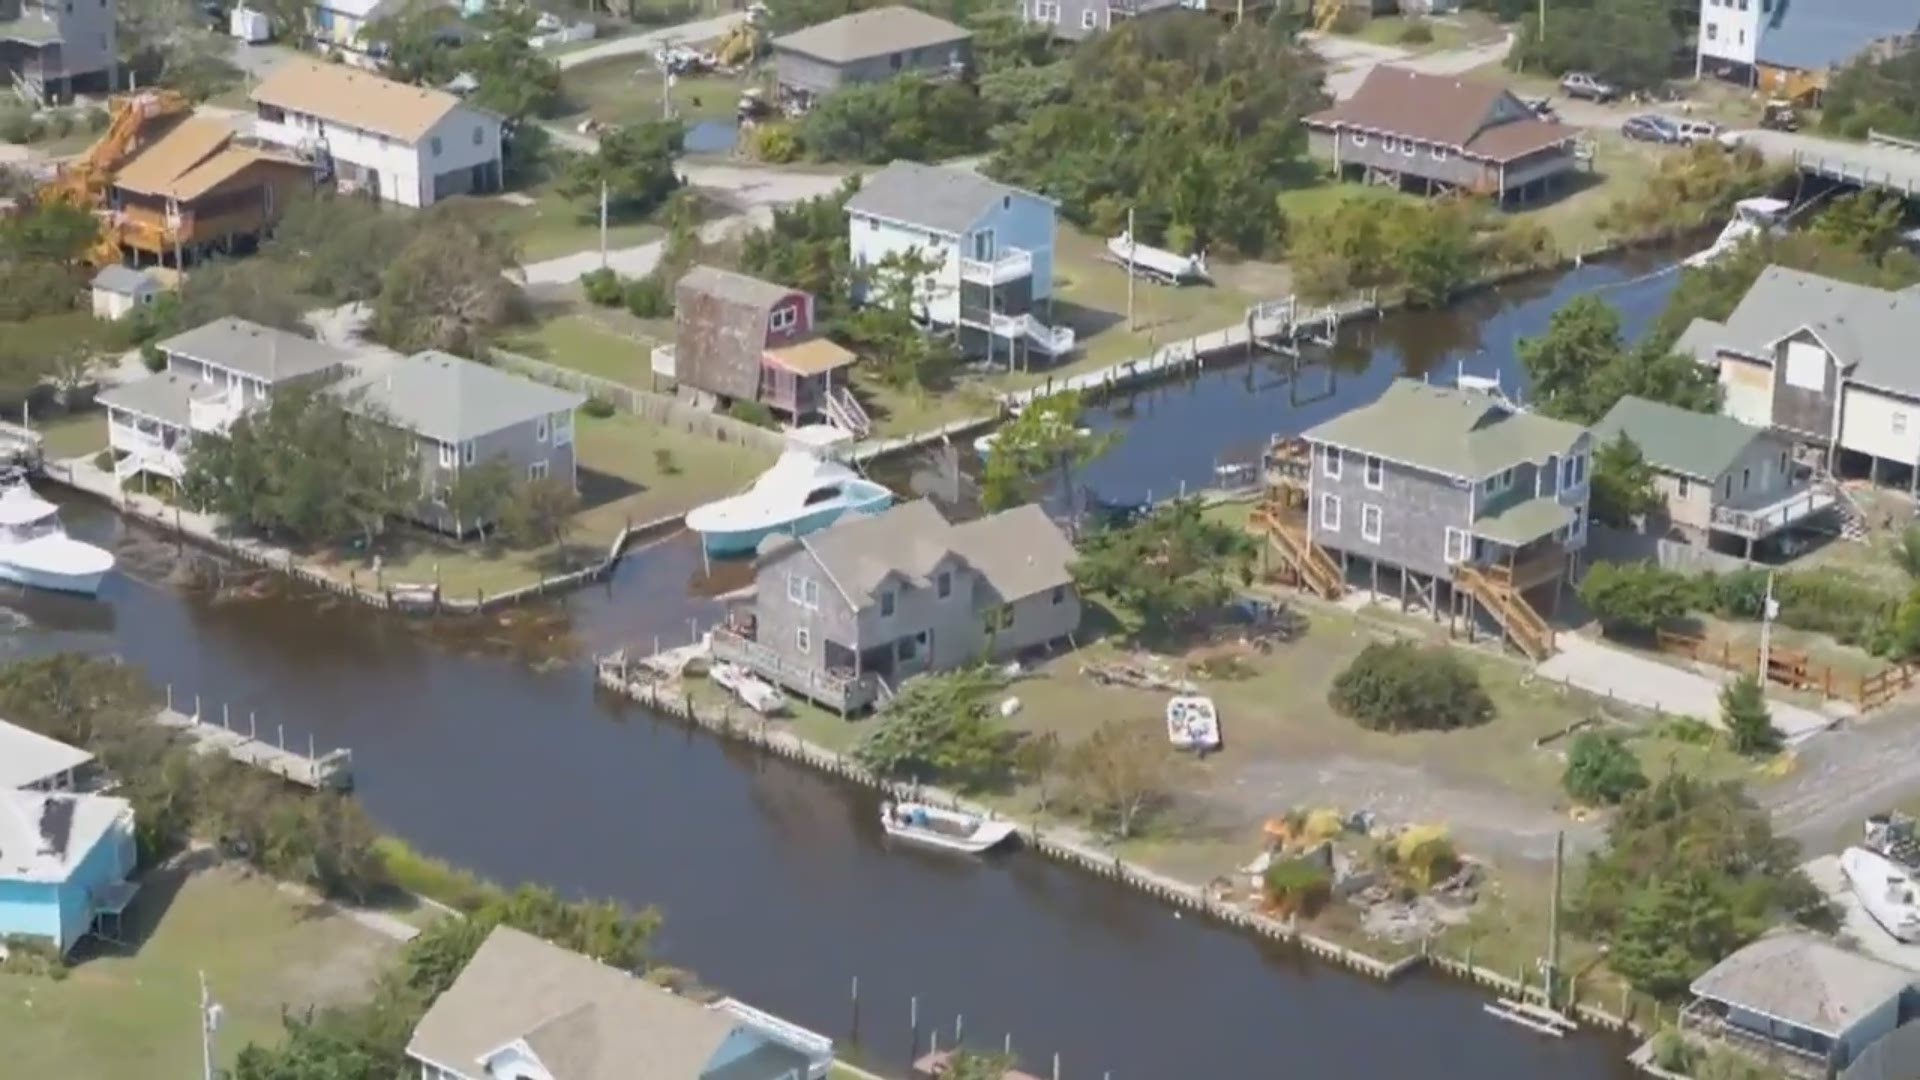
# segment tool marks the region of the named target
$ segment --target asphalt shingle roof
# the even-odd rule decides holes
[[[1477,391],[1431,385],[1408,379],[1397,379],[1375,402],[1346,412],[1305,432],[1306,439],[1462,478],[1480,480],[1518,464],[1566,452],[1585,430],[1580,426],[1516,409],[1489,395]]]
[[[1638,446],[1648,465],[1712,483],[1734,464],[1753,441],[1765,435],[1761,429],[1724,415],[1701,413],[1629,395],[1622,398],[1594,428],[1595,445],[1606,445],[1623,433]]]
[[[972,36],[967,30],[930,14],[906,6],[888,6],[852,13],[776,38],[772,43],[773,49],[796,51],[831,63],[842,64],[922,48],[933,47],[966,40]]]
[[[91,282],[93,288],[126,296],[133,296],[143,289],[151,287],[156,284],[153,278],[144,272],[120,265],[111,265],[102,269]]]
[[[960,235],[996,205],[1017,198],[1043,198],[1030,192],[994,181],[969,170],[896,160],[878,173],[866,179],[847,204],[847,211],[908,224],[949,235]]]
[[[1846,63],[1877,41],[1920,31],[1920,7],[1911,0],[1775,0],[1758,44],[1757,57],[1764,64],[1810,71],[1823,70]]]
[[[1572,523],[1574,510],[1553,497],[1545,496],[1521,501],[1494,513],[1484,515],[1474,521],[1474,531],[1477,535],[1518,547]]]
[[[0,789],[20,788],[39,783],[94,760],[92,753],[0,719]]]
[[[939,563],[955,556],[979,573],[1003,601],[1010,602],[1071,582],[1069,567],[1077,555],[1065,536],[1037,505],[1017,507],[957,526],[950,524],[932,502],[923,499],[896,505],[879,514],[850,516],[802,541],[857,607],[873,602],[874,591],[891,575],[898,575],[923,588]]]
[[[1387,132],[1429,143],[1457,148],[1464,152],[1497,161],[1511,160],[1577,136],[1575,128],[1535,117],[1502,86],[1472,80],[1423,73],[1389,64],[1373,68],[1352,97],[1307,118],[1309,124],[1327,127],[1352,127],[1374,132]]]
[[[1758,939],[1720,962],[1691,984],[1692,993],[1837,1038],[1890,999],[1900,995],[1917,981],[1914,973],[1837,946],[1802,932],[1782,932]]]
[[[262,326],[242,319],[227,316],[157,342],[159,351],[178,354],[272,382],[308,375],[345,364],[352,355],[321,342],[279,329]]]
[[[585,401],[584,397],[446,353],[429,351],[413,355],[365,362],[360,374],[349,382],[346,389],[392,422],[414,433],[445,443],[459,443],[549,414],[573,411]]]
[[[178,428],[190,427],[192,402],[197,399],[210,401],[218,398],[221,393],[209,384],[192,379],[173,371],[165,371],[108,388],[97,397],[101,405],[124,410],[154,419]]]
[[[1776,342],[1804,328],[1812,331],[1848,371],[1850,381],[1901,394],[1920,394],[1920,352],[1913,347],[1920,339],[1920,294],[1862,286],[1778,266],[1769,266],[1759,277],[1719,332],[1712,323],[1696,319],[1680,342],[1695,355],[1710,361],[1713,349],[1724,347],[1748,355],[1770,359]]]

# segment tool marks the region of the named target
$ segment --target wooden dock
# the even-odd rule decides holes
[[[352,787],[352,752],[342,747],[323,754],[317,752],[310,734],[305,754],[287,747],[284,726],[276,725],[274,742],[260,738],[254,716],[249,712],[244,731],[232,723],[229,710],[223,706],[217,720],[204,718],[197,697],[191,714],[174,708],[172,689],[167,687],[167,705],[154,715],[155,722],[184,734],[200,753],[219,753],[236,762],[265,771],[287,781],[316,790],[346,790]]]

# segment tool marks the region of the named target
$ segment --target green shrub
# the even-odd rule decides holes
[[[589,302],[599,306],[612,307],[621,305],[625,297],[625,286],[617,274],[610,268],[601,267],[581,275],[579,281]]]
[[[19,108],[10,108],[0,112],[0,141],[18,145],[27,143],[33,140],[38,125],[31,113]]]
[[[1448,730],[1483,723],[1491,718],[1495,709],[1473,670],[1446,648],[1420,648],[1406,642],[1369,644],[1336,679],[1328,698],[1333,709],[1373,731]]]
[[[151,372],[157,373],[165,370],[168,365],[167,355],[152,342],[141,345],[141,357],[143,365]]]
[[[754,159],[767,164],[787,164],[800,159],[803,148],[792,126],[784,123],[762,123],[754,127],[748,139],[748,155]]]
[[[1666,570],[1651,562],[1623,564],[1596,562],[1578,588],[1580,599],[1610,634],[1646,635],[1682,617],[1694,607],[1700,592],[1700,586],[1677,572]]]
[[[57,981],[66,978],[68,971],[64,958],[49,939],[16,935],[0,936],[0,946],[4,946],[7,956],[5,963],[0,963],[0,970],[10,974],[31,977],[43,976]]]
[[[1562,784],[1570,795],[1581,802],[1594,805],[1613,805],[1646,786],[1647,780],[1637,758],[1618,735],[1609,733],[1583,732],[1572,741]]]
[[[1435,38],[1433,29],[1425,20],[1415,19],[1409,21],[1407,25],[1403,28],[1399,36],[1400,43],[1410,45],[1423,45],[1432,43]]]
[[[597,419],[606,419],[612,417],[617,410],[615,405],[604,397],[596,396],[590,396],[581,407],[581,412],[590,417]]]
[[[373,845],[388,879],[394,887],[468,913],[476,911],[501,894],[499,889],[468,871],[455,867],[441,859],[420,854],[399,838],[383,835]]]
[[[666,285],[657,276],[650,275],[628,282],[624,296],[625,304],[630,313],[640,318],[663,318],[673,313],[672,298]]]
[[[1320,862],[1311,858],[1291,858],[1272,861],[1261,878],[1266,899],[1281,915],[1296,914],[1312,917],[1331,897],[1331,874]]]
[[[1752,675],[1742,675],[1724,687],[1720,696],[1722,719],[1732,748],[1741,755],[1756,756],[1776,752],[1781,746],[1780,733],[1772,726],[1770,711],[1762,687]]]
[[[84,123],[88,131],[94,133],[102,132],[109,126],[111,119],[109,112],[105,109],[97,106],[87,108],[84,112]]]
[[[73,130],[75,123],[75,114],[67,109],[58,109],[49,113],[45,119],[44,126],[46,134],[53,138],[60,138],[66,136]]]
[[[768,429],[777,429],[778,423],[770,408],[761,402],[742,399],[734,402],[726,409],[726,414],[734,419]]]
[[[680,474],[682,470],[671,449],[664,447],[659,447],[652,452],[655,465],[662,475],[671,476]]]
[[[1716,742],[1720,734],[1713,725],[1697,717],[1675,716],[1666,719],[1656,730],[1656,734],[1664,738],[1687,745],[1708,746]]]

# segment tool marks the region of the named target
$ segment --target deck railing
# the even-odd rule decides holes
[[[1822,486],[1798,489],[1769,504],[1747,508],[1717,505],[1711,511],[1712,528],[1750,539],[1761,539],[1834,506],[1837,500],[1832,491]]]
[[[722,627],[712,630],[712,650],[714,659],[742,664],[762,676],[835,710],[849,712],[858,711],[872,704],[877,692],[871,674],[850,677],[785,663],[774,649]]]

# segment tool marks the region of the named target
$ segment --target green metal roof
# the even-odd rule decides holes
[[[1763,430],[1723,415],[1700,413],[1629,395],[1622,398],[1594,428],[1596,447],[1613,442],[1621,432],[1637,445],[1647,463],[1661,470],[1681,474],[1712,483],[1727,471],[1754,440],[1763,436]]]
[[[61,42],[63,38],[58,25],[48,18],[37,13],[30,13],[13,20],[0,20],[0,41],[10,41],[35,46],[44,46]]]
[[[1373,403],[1349,411],[1306,431],[1306,439],[1476,481],[1518,464],[1565,453],[1584,432],[1578,425],[1525,412],[1483,392],[1431,385],[1408,379],[1398,379]]]
[[[1573,519],[1573,509],[1549,496],[1520,501],[1498,512],[1480,517],[1474,522],[1474,532],[1481,537],[1514,546],[1523,545],[1570,524]]]

